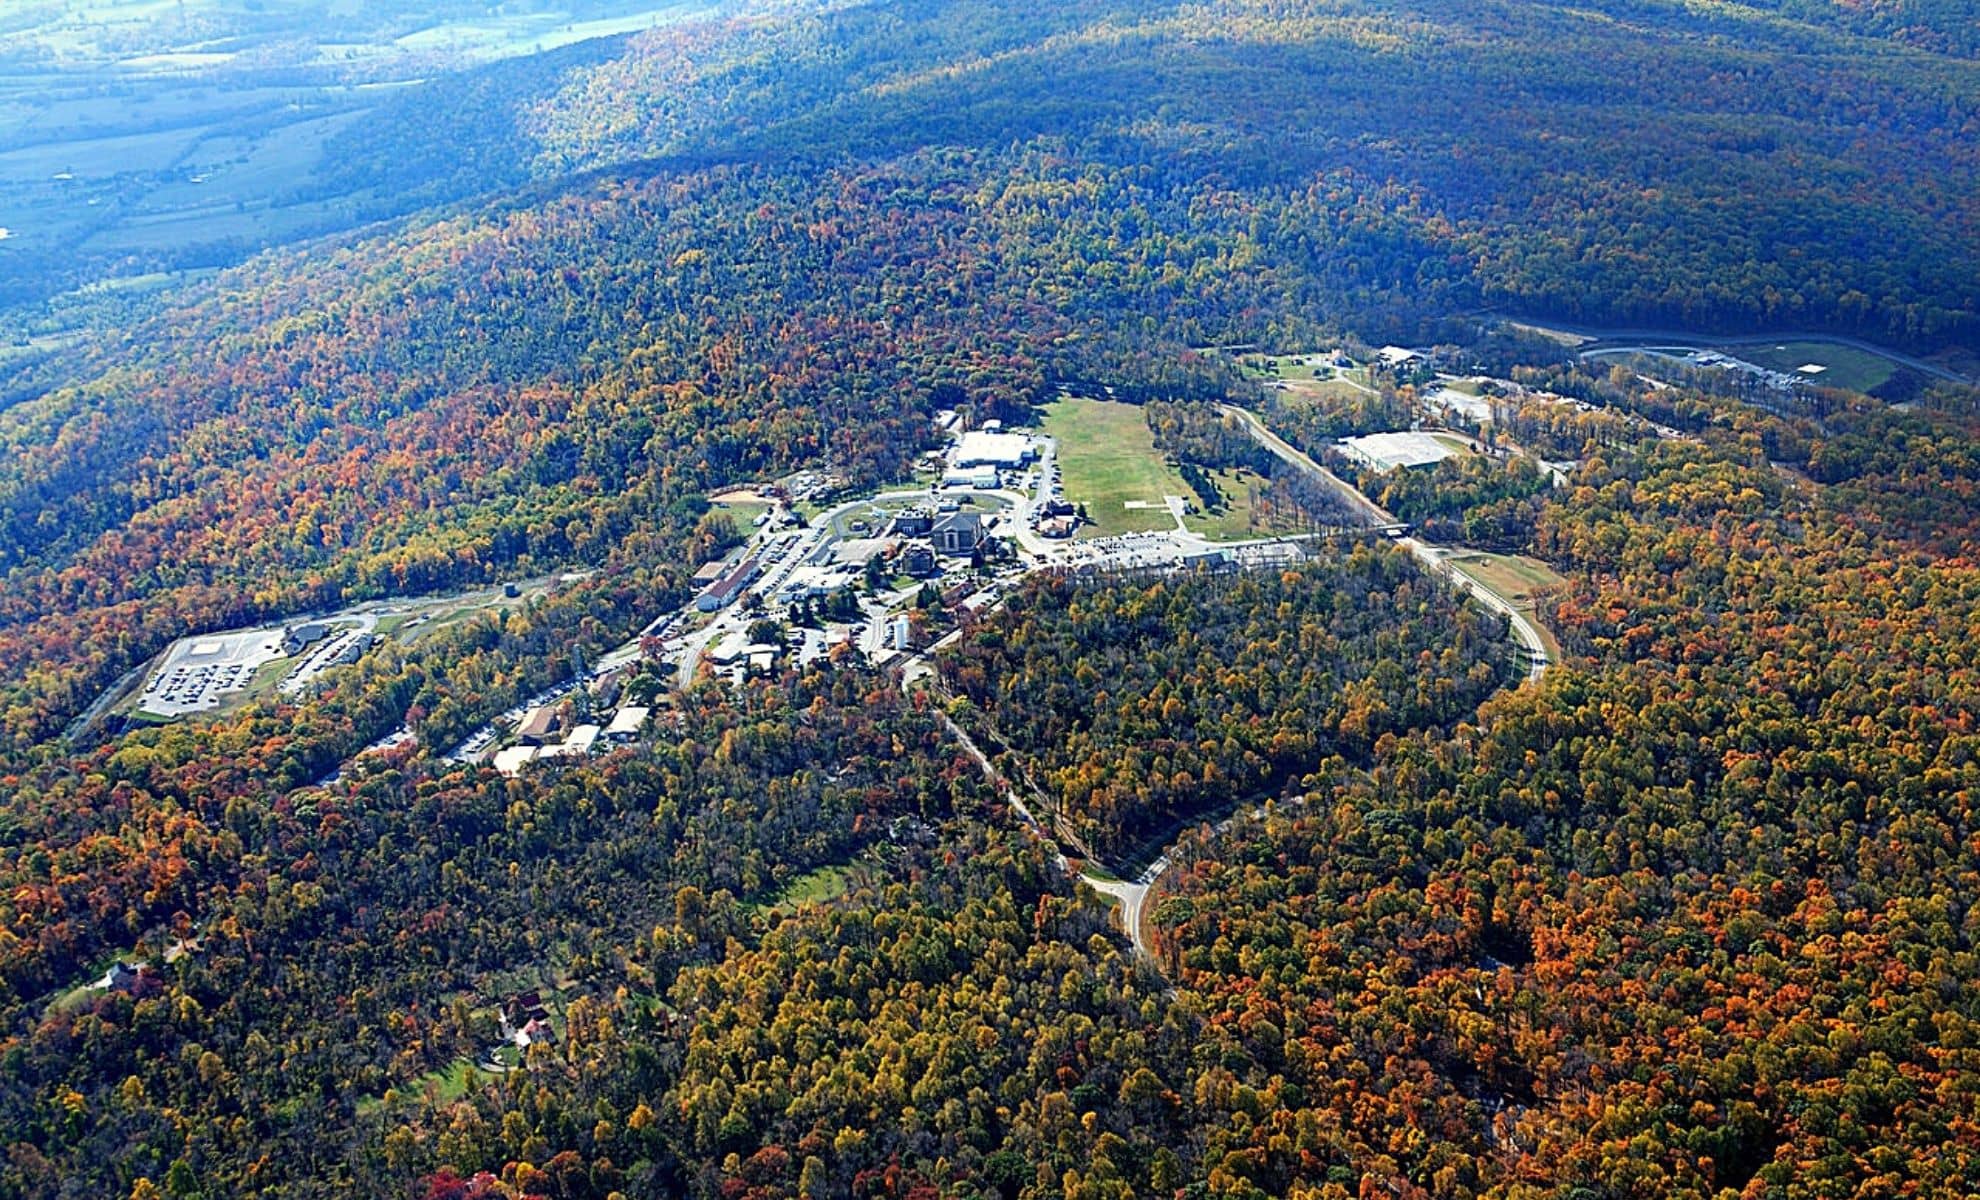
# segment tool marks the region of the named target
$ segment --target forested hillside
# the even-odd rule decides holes
[[[63,351],[0,366],[0,1196],[991,1200],[1962,1196],[1980,1186],[1980,734],[1980,407],[1971,388],[1922,384],[1902,407],[1812,384],[1769,403],[1582,363],[1546,337],[1485,323],[1480,310],[1698,329],[1824,329],[1936,354],[1980,343],[1980,78],[1959,4],[1154,0],[789,5],[490,70],[395,101],[345,143],[352,172],[380,171],[413,144],[452,148],[406,169],[405,186],[446,209],[258,259],[154,303],[85,299],[95,323]],[[1206,401],[1245,403],[1304,446],[1416,419],[1389,378],[1304,408],[1205,348],[1250,343],[1276,354],[1398,339],[1506,381],[1494,431],[1520,453],[1356,481],[1423,534],[1536,557],[1568,581],[1533,602],[1562,653],[1537,682],[1524,677],[1497,617],[1377,535],[1315,541],[1305,566],[1219,575],[1085,573],[945,598],[961,634],[897,672],[847,649],[741,681],[642,674],[653,722],[625,746],[511,777],[445,752],[690,600],[692,572],[743,538],[709,492],[810,469],[864,491],[901,480],[948,408],[1023,423],[1064,387],[1142,404],[1155,443],[1195,465],[1287,466]],[[62,735],[103,689],[180,637],[347,605],[532,577],[557,585],[369,653],[307,691],[169,725]],[[1126,931],[1075,873],[1161,853],[1141,928]],[[510,1016],[542,1005],[555,1035],[515,1051]]]
[[[0,427],[0,566],[9,581],[0,637],[11,730],[38,740],[174,629],[222,625],[389,589],[423,589],[561,561],[598,562],[629,512],[826,448],[873,478],[914,448],[914,414],[938,388],[1027,399],[1053,378],[1098,379],[1151,394],[1205,391],[1181,359],[1185,347],[1354,324],[1367,336],[1399,336],[1481,302],[1598,320],[1833,327],[1935,347],[1972,338],[1979,305],[1971,64],[1917,53],[1853,57],[1821,27],[1753,23],[1733,50],[1726,24],[1652,9],[1636,28],[1528,4],[1317,11],[1242,4],[1183,8],[1098,0],[1037,16],[929,2],[693,26],[637,38],[604,64],[500,68],[536,144],[543,178],[590,165],[618,171],[340,247],[272,257],[231,274],[156,318],[14,379]],[[498,136],[475,78],[365,129],[368,138],[459,122],[461,162]],[[1604,70],[1646,52],[1667,64],[1654,75]]]
[[[1468,716],[1509,674],[1501,622],[1460,606],[1454,593],[1424,578],[1405,555],[1362,548],[1338,563],[1247,576],[1138,584],[1043,582],[1017,597],[940,664],[951,690],[983,709],[988,735],[1020,752],[1023,772],[1045,790],[1052,812],[1079,841],[1109,856],[1182,822],[1263,797],[1335,760],[1365,762],[1379,741],[1422,729],[1449,726]]]

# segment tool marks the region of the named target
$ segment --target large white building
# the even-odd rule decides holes
[[[1036,456],[1036,448],[1031,438],[1023,435],[981,431],[973,431],[963,435],[951,456],[952,466],[959,468],[982,467],[986,466],[1001,469],[1018,469],[1031,462]]]

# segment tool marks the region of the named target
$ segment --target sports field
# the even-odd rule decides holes
[[[1822,342],[1787,342],[1740,346],[1727,353],[1767,368],[1801,376],[1816,384],[1868,393],[1890,379],[1898,365],[1876,354],[1851,347]],[[1802,367],[1821,367],[1821,371],[1802,371]]]

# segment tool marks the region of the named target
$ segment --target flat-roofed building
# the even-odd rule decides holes
[[[704,612],[718,611],[733,602],[755,578],[759,568],[758,560],[752,556],[742,560],[708,587],[696,601],[697,608]]]
[[[498,751],[493,758],[493,765],[500,774],[506,777],[515,777],[529,764],[535,760],[538,754],[538,748],[534,746],[515,746]]]
[[[608,741],[621,742],[633,740],[638,736],[648,721],[651,711],[650,707],[629,705],[619,709],[604,729],[603,736]]]
[[[1037,450],[1032,439],[1024,435],[982,431],[973,431],[962,436],[951,456],[951,465],[961,468],[987,466],[1002,469],[1019,469],[1036,458]]]

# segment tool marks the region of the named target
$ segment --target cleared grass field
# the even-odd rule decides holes
[[[772,505],[766,502],[735,500],[716,500],[711,504],[714,509],[728,514],[736,525],[737,529],[746,535],[754,531],[756,519],[771,510]]]
[[[1567,581],[1544,562],[1524,556],[1492,554],[1477,552],[1452,556],[1448,561],[1483,585],[1516,605],[1529,604],[1534,592],[1563,585]]]
[[[854,884],[856,867],[844,864],[834,864],[818,868],[792,879],[770,904],[765,907],[768,912],[793,911],[806,904],[823,904],[846,894]]]
[[[1898,370],[1898,365],[1876,354],[1851,347],[1821,342],[1789,342],[1785,343],[1742,346],[1729,352],[1754,364],[1794,374],[1804,365],[1818,365],[1826,368],[1821,373],[1805,376],[1817,384],[1868,393],[1885,382]]]
[[[1173,528],[1175,523],[1162,503],[1165,496],[1192,496],[1191,489],[1155,446],[1142,409],[1132,404],[1069,397],[1045,406],[1043,429],[1058,442],[1057,460],[1068,501],[1084,504],[1093,523],[1082,530],[1083,538]],[[1128,501],[1154,506],[1147,508],[1126,508]]]
[[[1565,584],[1566,580],[1544,562],[1524,556],[1469,552],[1450,556],[1447,561],[1453,568],[1506,601],[1514,607],[1533,616],[1549,654],[1558,661],[1562,651],[1534,601],[1535,593]]]
[[[1315,353],[1290,355],[1247,355],[1239,360],[1241,367],[1248,373],[1263,379],[1300,380],[1326,379],[1332,377],[1335,371],[1327,355]]]
[[[1223,499],[1216,512],[1202,512],[1199,498],[1165,454],[1155,446],[1143,409],[1133,404],[1067,398],[1045,408],[1044,430],[1059,441],[1057,459],[1068,500],[1085,504],[1093,524],[1081,529],[1081,538],[1175,528],[1163,497],[1182,496],[1195,508],[1183,519],[1186,528],[1212,541],[1233,541],[1307,530],[1303,523],[1271,511],[1261,512],[1253,500],[1269,494],[1270,481],[1249,470],[1210,471],[1211,479]]]
[[[459,1058],[446,1067],[428,1073],[393,1091],[422,1097],[427,1104],[445,1104],[460,1100],[472,1088],[497,1077],[464,1058]],[[358,1113],[369,1115],[383,1107],[385,1100],[383,1096],[361,1099],[355,1108]]]
[[[1291,400],[1319,400],[1352,401],[1366,397],[1369,392],[1365,386],[1357,386],[1354,380],[1359,372],[1348,372],[1336,377],[1322,379],[1286,380],[1281,396]]]

